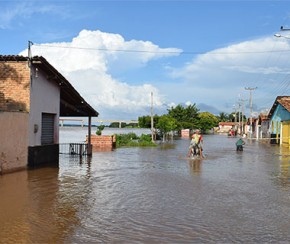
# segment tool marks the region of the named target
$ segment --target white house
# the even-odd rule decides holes
[[[91,117],[97,117],[98,113],[88,104],[65,78],[51,65],[42,57],[34,57],[30,58],[26,57],[13,55],[5,56],[0,56],[0,133],[1,137],[0,152],[0,173],[4,173],[27,168],[49,164],[58,165],[59,159],[59,116],[89,117],[89,130],[88,134],[90,135],[90,125]],[[91,150],[90,139],[88,149]]]

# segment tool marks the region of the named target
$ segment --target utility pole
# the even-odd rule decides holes
[[[238,105],[238,110],[239,108],[238,112],[239,124],[238,130],[241,135],[241,122],[240,124],[241,120],[241,107],[239,102]]]
[[[236,114],[237,116],[236,103],[234,106],[235,110],[234,119],[235,131],[237,128],[236,129],[237,125],[236,127],[237,120],[237,118]]]
[[[249,102],[250,108],[250,138],[252,138],[252,131],[253,133],[252,128],[252,91],[258,88],[256,87],[251,87],[253,88],[249,87],[245,87],[245,90],[249,90],[250,92],[250,98]]]
[[[153,111],[153,92],[151,92],[151,134],[152,142],[154,142],[154,126]]]
[[[242,126],[241,131],[242,136],[244,133],[244,120],[243,122],[244,114],[244,101],[247,101],[245,100],[241,98],[241,99],[238,100],[241,101],[241,113],[242,123],[241,128]]]

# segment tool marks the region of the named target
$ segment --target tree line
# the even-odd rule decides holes
[[[228,114],[223,112],[216,116],[209,112],[202,112],[197,108],[195,104],[187,106],[183,106],[180,104],[175,107],[168,108],[166,114],[160,116],[156,115],[153,116],[154,128],[158,129],[162,134],[169,132],[174,130],[179,131],[183,129],[200,129],[204,133],[213,128],[218,126],[219,122],[233,122],[237,121],[239,114],[235,113]],[[146,116],[138,117],[139,127],[144,128],[151,128],[151,116]],[[243,121],[245,121],[245,116],[242,117]]]
[[[180,104],[174,107],[173,106],[168,109],[166,114],[160,115],[154,115],[153,118],[154,129],[156,129],[160,134],[164,135],[172,131],[180,131],[184,129],[189,129],[191,130],[196,129],[200,129],[204,133],[213,128],[218,126],[219,122],[234,122],[239,120],[239,114],[234,112],[230,114],[222,112],[217,116],[209,112],[201,112],[196,106],[196,104],[185,106]],[[138,117],[138,128],[151,128],[151,116],[149,115]],[[129,127],[136,127],[136,124],[130,124],[122,123],[120,128]],[[119,123],[111,123],[108,127],[119,127]],[[246,118],[243,114],[242,121],[246,121]]]

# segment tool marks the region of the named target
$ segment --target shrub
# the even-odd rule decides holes
[[[99,125],[101,126],[97,126],[98,130],[96,132],[97,135],[101,135],[102,134],[102,130],[106,127],[103,125]]]
[[[117,134],[116,137],[116,147],[120,147],[125,146],[130,147],[143,146],[141,147],[150,146],[156,146],[156,144],[155,143],[151,141],[151,135],[147,135],[143,134],[139,137],[134,133],[129,133],[127,134]]]
[[[149,134],[145,135],[147,134],[142,134],[139,139],[140,142],[143,142],[141,141],[146,142],[152,142],[152,136]]]

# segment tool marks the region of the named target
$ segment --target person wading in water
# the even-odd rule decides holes
[[[194,155],[196,155],[197,150],[199,153],[200,158],[204,158],[203,155],[203,149],[201,144],[203,144],[203,139],[201,135],[199,133],[201,132],[198,130],[196,130],[194,134],[193,133],[189,148],[188,157],[190,157],[191,153]]]
[[[236,143],[236,151],[243,151],[243,145],[245,145],[245,141],[241,138],[239,138]]]

